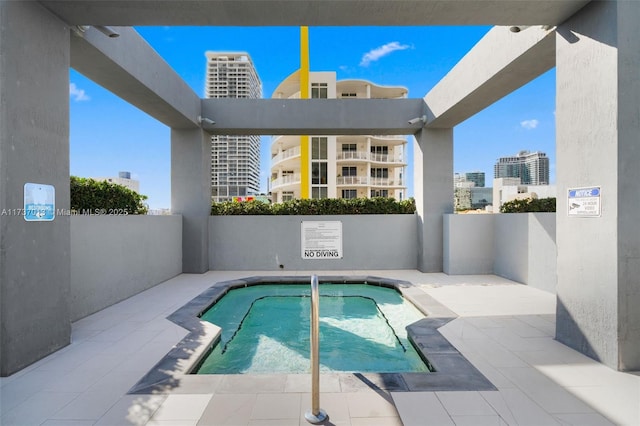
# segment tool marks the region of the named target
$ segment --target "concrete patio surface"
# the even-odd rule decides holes
[[[332,374],[322,375],[320,405],[330,415],[327,424],[351,426],[404,425],[640,425],[640,373],[617,372],[555,341],[555,296],[493,275],[455,276],[421,273],[415,270],[367,271],[322,271],[323,275],[370,275],[408,281],[457,314],[458,318],[439,329],[449,342],[492,382],[497,391],[453,392],[395,392],[351,382]],[[56,425],[73,426],[96,425],[307,425],[304,414],[310,407],[309,375],[217,376],[191,376],[189,389],[200,388],[198,393],[186,394],[177,389],[169,394],[131,395],[128,390],[188,333],[165,318],[216,282],[257,275],[282,275],[263,271],[212,271],[201,275],[184,274],[74,323],[70,345],[11,376],[0,379],[0,425]],[[287,271],[286,275],[309,275],[308,271],[294,272]]]

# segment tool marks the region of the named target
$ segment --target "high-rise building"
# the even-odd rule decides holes
[[[472,182],[474,182],[476,188],[485,187],[485,172],[476,171],[474,172],[469,172],[465,173],[465,177],[467,181]]]
[[[299,198],[326,198],[353,198],[392,197],[398,200],[406,199],[405,171],[406,165],[405,152],[406,140],[404,136],[355,135],[343,136],[273,136],[271,148],[271,177],[270,188],[273,203]],[[309,72],[308,91],[311,98],[371,98],[393,99],[406,97],[408,89],[401,87],[385,87],[361,80],[348,80],[336,81],[336,72]],[[301,98],[300,73],[296,71],[281,83],[274,92],[273,98]],[[301,151],[302,144],[307,144],[309,155],[306,164]]]
[[[211,174],[212,200],[216,202],[232,200],[237,197],[245,197],[259,193],[260,187],[260,136],[253,135],[247,136],[238,136],[219,135],[212,136],[211,163]],[[262,97],[262,85],[250,56],[245,52],[215,52],[207,51],[206,55],[207,61],[207,74],[205,92],[206,98],[245,98],[258,99]]]
[[[494,167],[494,178],[520,178],[520,183],[526,185],[549,185],[549,159],[545,153],[537,152],[521,151],[516,156],[500,157]]]

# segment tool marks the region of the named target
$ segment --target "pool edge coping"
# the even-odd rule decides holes
[[[318,275],[319,282],[342,284],[356,283],[395,288],[420,311],[427,317],[407,326],[408,336],[418,353],[432,365],[436,371],[425,373],[330,373],[339,377],[341,383],[351,383],[350,387],[359,387],[354,384],[360,382],[363,386],[380,390],[400,392],[435,391],[485,391],[498,389],[437,330],[459,316],[426,293],[407,281],[371,276],[326,276]],[[126,393],[131,394],[169,394],[179,388],[180,393],[209,393],[211,389],[203,391],[201,386],[193,386],[190,392],[190,382],[184,378],[194,376],[191,372],[219,339],[221,329],[213,324],[200,320],[199,315],[208,309],[232,289],[264,284],[300,284],[310,280],[312,276],[252,276],[246,278],[217,282],[168,316],[168,320],[186,329],[190,332],[179,342]],[[251,374],[233,376],[252,376]],[[218,377],[224,375],[210,375]]]

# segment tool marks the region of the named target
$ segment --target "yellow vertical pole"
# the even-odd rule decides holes
[[[309,78],[310,78],[309,57],[308,27],[302,26],[300,30],[300,99],[310,99],[310,87]],[[301,198],[305,199],[309,198],[310,184],[310,156],[309,135],[302,135],[300,138],[301,167],[300,165],[301,175]]]

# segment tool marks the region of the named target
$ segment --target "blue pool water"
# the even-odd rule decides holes
[[[220,341],[200,365],[197,374],[278,373],[304,373],[310,371],[309,350],[310,285],[273,285],[253,286],[232,290],[200,317],[223,328]],[[393,289],[362,284],[320,284],[320,371],[361,372],[428,372],[428,369],[407,338],[405,327],[425,316]]]

